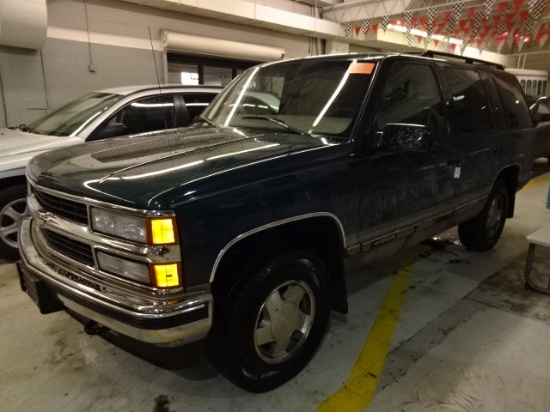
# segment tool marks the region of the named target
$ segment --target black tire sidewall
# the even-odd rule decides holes
[[[249,391],[260,392],[270,390],[286,382],[300,372],[313,356],[320,344],[326,331],[330,312],[330,303],[324,266],[317,258],[306,252],[292,252],[281,254],[256,270],[251,277],[242,282],[238,282],[242,288],[240,292],[233,288],[231,295],[236,296],[230,306],[225,304],[225,309],[228,313],[224,333],[218,335],[222,340],[214,345],[225,345],[226,357],[222,362],[222,373],[233,382]],[[259,357],[254,346],[254,333],[259,310],[269,295],[283,283],[294,280],[305,282],[311,288],[315,301],[314,320],[307,338],[289,359],[275,364],[267,363]]]
[[[464,246],[470,249],[478,251],[485,251],[491,249],[498,241],[503,231],[508,212],[509,202],[509,192],[505,184],[502,180],[497,180],[491,192],[483,209],[477,216],[470,220],[459,225],[458,230],[460,239]],[[495,232],[490,237],[488,234],[488,217],[493,201],[500,197],[503,205],[499,226]]]

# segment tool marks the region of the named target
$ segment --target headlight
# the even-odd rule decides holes
[[[173,244],[177,242],[177,234],[175,217],[141,217],[112,211],[99,208],[91,208],[92,228],[95,231],[132,241],[156,245],[165,244]]]
[[[142,243],[146,243],[147,238],[146,231],[145,218],[141,217],[118,213],[96,208],[91,208],[92,228],[96,231],[125,239]]]

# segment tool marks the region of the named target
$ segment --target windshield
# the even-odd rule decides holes
[[[43,135],[64,136],[69,136],[77,134],[88,124],[99,115],[125,96],[106,93],[92,93],[75,100],[28,125],[24,130],[29,132]]]
[[[374,71],[375,62],[343,60],[304,59],[251,68],[227,87],[221,96],[208,107],[202,116],[209,121],[223,127],[278,128],[293,133],[331,135],[349,137],[352,124],[363,102]]]

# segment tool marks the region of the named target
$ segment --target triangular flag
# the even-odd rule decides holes
[[[363,31],[364,35],[367,35],[369,28],[369,19],[362,19],[361,22],[361,30]]]
[[[525,22],[529,14],[529,12],[527,11],[524,11],[520,12],[520,25],[523,25]]]
[[[388,26],[388,25],[390,21],[390,17],[391,16],[387,15],[383,17],[382,22],[382,28],[384,32],[385,33],[386,33]]]
[[[504,2],[498,4],[499,14],[499,15],[503,15],[506,10],[508,7],[508,3]]]
[[[496,48],[498,53],[500,53],[504,45],[505,44],[504,39],[497,39],[496,44],[497,44],[497,48]]]
[[[490,15],[494,5],[495,1],[496,0],[485,0],[485,16],[487,19]]]
[[[343,23],[342,24],[342,28],[343,26],[345,36],[346,38],[349,37],[351,29],[351,22],[345,22]]]

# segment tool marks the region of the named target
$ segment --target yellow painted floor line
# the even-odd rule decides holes
[[[382,372],[398,318],[408,286],[412,269],[417,257],[418,247],[413,247],[408,252],[392,282],[372,328],[345,386],[323,402],[317,410],[319,412],[329,412],[361,411],[368,407],[373,398],[379,378]]]
[[[550,173],[546,173],[542,175],[532,179],[523,187],[520,191],[528,190],[534,187],[544,183],[550,182]]]

